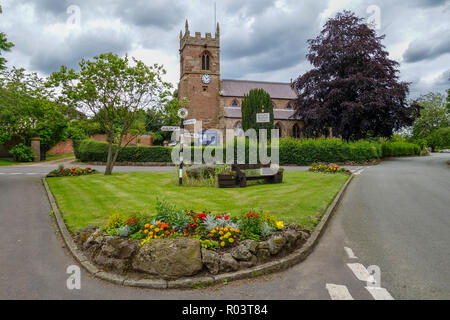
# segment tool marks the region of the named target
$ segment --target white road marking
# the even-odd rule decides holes
[[[12,175],[19,175],[24,173],[9,173]]]
[[[347,254],[350,259],[357,259],[357,255],[356,257],[355,255],[352,250],[352,249],[348,247],[344,247],[344,251],[345,250]]]
[[[368,271],[362,264],[358,263],[348,263],[347,265],[352,271],[359,281],[366,281],[373,280],[372,277]]]
[[[377,287],[365,287],[373,297],[376,300],[395,300],[385,288]]]
[[[354,173],[354,175],[360,175],[363,171],[364,173],[365,168],[361,168],[363,169],[356,170]]]
[[[350,293],[345,285],[327,284],[326,285],[326,289],[327,289],[332,300],[354,300]]]

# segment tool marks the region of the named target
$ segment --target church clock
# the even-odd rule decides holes
[[[211,81],[211,76],[208,74],[203,74],[202,77],[202,82],[205,84],[209,84]]]

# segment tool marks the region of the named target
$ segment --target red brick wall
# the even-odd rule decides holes
[[[66,140],[68,141],[62,141],[58,143],[49,150],[48,153],[53,154],[66,154],[74,152],[73,148],[73,144],[71,139]]]
[[[66,154],[74,152],[73,148],[73,144],[71,138],[66,141],[62,141],[58,143],[48,151],[48,153],[55,154]],[[143,135],[133,139],[128,145],[133,145],[152,146],[152,139],[150,135]],[[106,142],[106,134],[95,134],[90,137],[97,141],[102,141]],[[122,141],[124,143],[129,140],[127,138]]]

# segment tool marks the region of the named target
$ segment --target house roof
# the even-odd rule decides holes
[[[294,99],[297,97],[295,92],[291,87],[290,83],[266,82],[257,81],[237,80],[231,80],[224,79],[222,82],[222,96],[242,97],[246,94],[252,89],[260,88],[264,90],[269,93],[270,97],[276,99]]]
[[[291,118],[296,110],[280,109],[273,109],[274,113],[274,120],[299,120],[299,118]],[[240,119],[242,117],[241,108],[239,107],[224,107],[224,113],[225,117],[230,118],[236,118]]]

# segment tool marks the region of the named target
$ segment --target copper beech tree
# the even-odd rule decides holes
[[[354,140],[377,136],[390,137],[394,131],[412,124],[417,114],[417,104],[408,105],[407,98],[409,91],[409,83],[399,81],[398,72],[399,63],[388,58],[388,54],[381,42],[385,36],[377,36],[376,32],[350,11],[343,11],[327,21],[318,37],[309,41],[309,51],[307,58],[314,68],[298,77],[293,84],[298,93],[298,97],[295,104],[296,114],[303,119],[305,133],[309,136],[319,136],[328,134],[330,127],[334,136],[340,136],[347,140]]]
[[[91,60],[81,60],[78,72],[63,66],[59,72],[53,73],[50,77],[49,85],[59,87],[63,101],[78,108],[96,119],[107,136],[108,151],[105,175],[110,175],[121,149],[130,143],[133,138],[144,129],[136,127],[136,116],[139,110],[143,110],[149,107],[155,107],[166,102],[170,95],[171,85],[161,79],[165,71],[160,65],[147,66],[141,61],[134,58],[130,61],[126,55],[123,59],[112,53],[105,53],[95,57]]]

